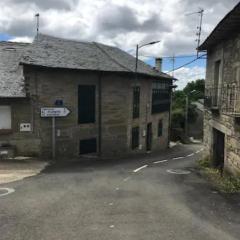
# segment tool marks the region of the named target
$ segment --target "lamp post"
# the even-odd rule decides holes
[[[153,45],[160,42],[161,41],[152,41],[154,42],[150,42],[142,45],[137,45],[136,48],[136,58],[135,69],[135,73],[137,73],[138,67],[138,53],[140,48],[150,45]]]

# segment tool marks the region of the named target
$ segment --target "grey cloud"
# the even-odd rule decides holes
[[[13,20],[1,28],[0,27],[0,32],[4,32],[12,36],[19,37],[33,37],[36,33],[36,23],[34,20],[34,18],[30,19],[21,19]],[[42,28],[46,25],[44,20],[42,18],[41,20],[41,26]]]
[[[38,8],[42,10],[51,9],[58,9],[67,10],[71,10],[73,4],[78,2],[75,0],[9,0],[14,4],[35,4]]]
[[[134,11],[130,8],[125,6],[118,6],[112,5],[107,7],[101,12],[100,12],[97,18],[97,28],[99,32],[112,36],[120,33],[131,32],[150,32],[155,30],[156,31],[170,31],[170,28],[161,21],[160,17],[156,14],[153,15],[142,23],[139,22]]]
[[[155,14],[154,14],[141,25],[140,25],[139,29],[145,31],[156,31],[167,32],[171,31],[170,27],[160,19],[159,15]]]
[[[207,9],[209,7],[213,7],[217,5],[222,5],[227,8],[228,8],[235,5],[240,1],[236,0],[222,0],[224,1],[216,0],[203,0],[199,1],[185,0],[181,0],[181,4],[185,5],[183,6],[188,6],[188,8],[195,6],[197,10],[198,7],[205,7]]]
[[[179,36],[176,38],[172,38],[164,41],[163,55],[168,55],[173,53],[182,54],[189,54],[195,51],[196,47],[196,43],[194,41],[191,37]]]

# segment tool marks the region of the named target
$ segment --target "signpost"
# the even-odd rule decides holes
[[[46,108],[41,108],[41,117],[51,117],[52,119],[52,158],[55,159],[56,151],[56,136],[55,131],[56,133],[55,127],[56,129],[55,118],[58,117],[66,117],[70,112],[70,110],[68,108],[64,107],[44,107]]]
[[[52,107],[47,107],[45,108],[41,108],[41,117],[63,117],[67,116],[70,112],[66,107],[56,107],[50,108]]]

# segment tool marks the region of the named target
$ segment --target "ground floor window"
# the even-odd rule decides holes
[[[135,149],[139,147],[139,127],[133,127],[132,130],[132,149]]]
[[[1,105],[3,106],[0,106],[0,130],[10,130],[11,128],[11,107],[9,106],[3,105],[5,106]]]
[[[90,139],[86,139],[80,140],[80,154],[84,154],[95,153],[97,152],[97,142],[96,138],[92,138]]]

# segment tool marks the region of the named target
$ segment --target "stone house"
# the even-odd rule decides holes
[[[15,149],[15,154],[50,157],[53,149],[52,137],[55,137],[56,145],[55,149],[57,158],[64,157],[77,157],[82,154],[90,154],[105,158],[124,156],[135,153],[142,153],[148,151],[160,151],[168,147],[169,139],[169,115],[172,78],[168,75],[139,61],[137,75],[135,71],[135,58],[120,49],[97,43],[80,42],[39,34],[32,44],[13,43],[5,42],[0,43],[0,142],[2,149],[7,147]],[[55,131],[52,132],[52,119],[41,117],[41,110],[45,107],[66,107],[71,111],[67,117],[56,118],[55,125]]]
[[[207,151],[213,162],[214,166],[222,168],[235,174],[240,173],[240,2],[235,8],[224,17],[209,36],[198,49],[202,51],[207,51],[207,64],[205,102],[204,125],[204,141],[207,148]]]

